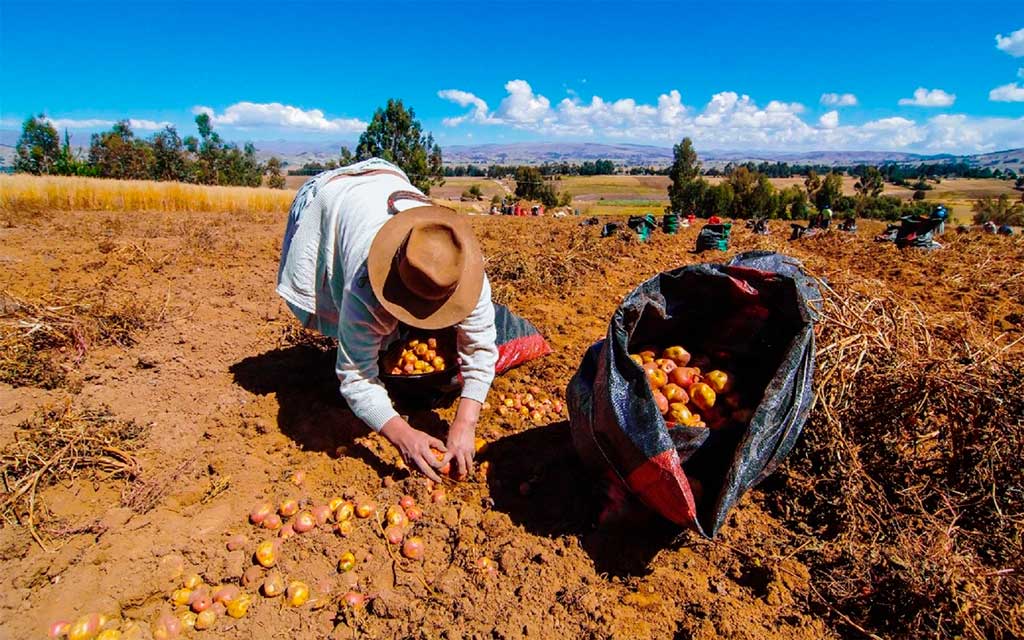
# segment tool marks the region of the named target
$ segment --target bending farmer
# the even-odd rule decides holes
[[[475,430],[481,407],[492,383],[497,354],[493,304],[479,245],[465,218],[446,208],[433,206],[398,167],[378,158],[323,173],[308,181],[298,192],[291,207],[281,255],[277,291],[303,325],[338,339],[336,367],[341,393],[358,419],[393,442],[407,462],[435,481],[440,479],[434,470],[453,460],[461,475],[472,471]],[[411,426],[396,412],[378,374],[378,355],[394,336],[399,322],[427,331],[455,326],[463,386],[457,412],[445,443]],[[446,453],[441,461],[436,461],[429,448],[434,447]]]

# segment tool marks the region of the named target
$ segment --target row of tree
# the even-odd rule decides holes
[[[916,190],[926,191],[932,188],[928,181],[936,182],[948,177],[1005,179],[1018,181],[1018,188],[1024,183],[1024,176],[1019,175],[1011,168],[1004,169],[974,166],[964,162],[907,164],[885,163],[878,165],[859,164],[855,165],[793,164],[786,162],[749,162],[742,163],[728,163],[722,167],[702,168],[701,175],[708,177],[728,176],[741,168],[772,178],[789,178],[799,176],[808,176],[812,172],[822,175],[830,173],[859,177],[870,168],[878,169],[886,182]],[[544,176],[574,175],[608,175],[618,173],[629,175],[670,175],[671,167],[646,167],[642,166],[618,167],[609,159],[579,164],[565,162],[540,164],[538,168]],[[464,176],[479,177],[505,177],[513,175],[518,166],[493,164],[486,167],[474,164],[444,167],[444,175],[450,177]]]
[[[851,214],[860,217],[894,220],[904,215],[926,213],[934,207],[934,203],[924,203],[917,200],[907,203],[895,196],[882,196],[884,176],[879,168],[867,166],[857,171],[858,178],[854,185],[855,196],[844,195],[842,191],[842,173],[832,170],[820,176],[815,169],[808,169],[802,186],[792,185],[779,190],[771,183],[769,175],[744,165],[737,166],[715,185],[706,179],[691,140],[685,137],[674,149],[674,160],[668,171],[671,182],[668,191],[670,202],[669,210],[685,214],[738,218],[761,217],[788,219],[805,219],[817,212],[827,208],[840,215]]]
[[[74,175],[121,179],[171,181],[213,185],[260,186],[266,177],[269,187],[284,188],[284,179],[280,172],[280,162],[274,157],[266,163],[258,162],[253,144],[248,143],[241,147],[225,141],[214,131],[208,114],[199,114],[195,120],[199,136],[180,137],[175,127],[169,126],[147,138],[138,137],[127,121],[116,122],[110,130],[92,134],[87,154],[72,150],[67,132],[61,145],[56,130],[46,116],[31,117],[25,121],[21,135],[16,145],[15,170],[40,175]]]
[[[128,121],[119,121],[110,130],[92,135],[87,155],[73,151],[66,131],[63,146],[52,123],[43,114],[26,120],[16,147],[15,170],[40,175],[77,175],[110,178],[189,182],[197,184],[259,186],[266,180],[267,187],[283,188],[285,184],[280,161],[274,156],[264,163],[257,161],[255,148],[250,142],[240,146],[225,141],[214,131],[209,115],[204,113],[195,118],[198,135],[181,138],[173,126],[169,126],[147,138],[136,137]],[[431,186],[443,183],[442,151],[430,134],[424,132],[412,109],[406,109],[401,100],[389,100],[385,107],[377,109],[369,125],[360,137],[355,154],[343,147],[339,161],[327,166],[317,165],[316,172],[373,157],[383,158],[401,167],[409,176],[413,184],[428,193]]]

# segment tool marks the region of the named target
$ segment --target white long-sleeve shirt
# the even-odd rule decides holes
[[[376,431],[397,414],[378,375],[378,357],[382,347],[397,329],[398,321],[379,303],[369,283],[366,261],[373,238],[389,218],[387,198],[396,191],[417,192],[399,168],[381,159],[372,159],[343,168],[325,172],[308,181],[298,192],[291,207],[279,267],[277,293],[294,309],[310,314],[310,324],[338,340],[336,367],[341,393],[355,415]],[[498,355],[490,284],[485,275],[481,296],[471,314],[456,326],[457,348],[463,382],[461,397],[484,402],[491,384]],[[397,200],[394,207],[401,211],[423,204],[413,200]],[[399,174],[354,175],[376,169],[385,169]],[[339,174],[347,177],[331,181]]]

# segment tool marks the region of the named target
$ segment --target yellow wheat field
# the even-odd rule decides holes
[[[287,211],[294,196],[294,191],[263,188],[208,186],[169,182],[116,180],[95,178],[17,174],[13,175],[0,175],[0,209],[8,211],[144,211],[171,212],[264,212]]]

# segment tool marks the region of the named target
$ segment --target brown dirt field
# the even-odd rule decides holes
[[[489,475],[449,484],[446,504],[431,504],[425,482],[395,467],[395,451],[355,420],[337,394],[332,351],[303,333],[273,291],[284,219],[282,215],[69,213],[44,217],[0,231],[0,291],[24,301],[67,300],[85,291],[103,291],[115,305],[133,302],[147,310],[147,321],[130,346],[93,343],[76,365],[70,352],[56,355],[69,380],[54,390],[0,384],[0,447],[16,441],[17,425],[41,408],[70,401],[75,407],[109,406],[114,415],[146,426],[138,476],[129,481],[88,474],[42,489],[41,533],[53,551],[43,551],[22,527],[6,521],[0,532],[0,553],[11,581],[0,597],[0,638],[42,637],[49,621],[99,611],[147,623],[169,607],[169,593],[193,570],[211,584],[236,581],[250,565],[253,545],[267,536],[245,520],[254,503],[290,497],[322,503],[334,495],[370,497],[383,507],[408,492],[424,505],[425,517],[415,528],[428,547],[423,563],[393,556],[369,521],[358,521],[349,539],[323,530],[285,542],[279,567],[287,577],[310,583],[321,606],[294,609],[258,596],[248,616],[190,636],[216,638],[320,637],[517,638],[827,638],[860,636],[810,604],[814,594],[809,568],[795,557],[804,542],[768,505],[780,499],[780,484],[750,492],[736,508],[719,538],[709,543],[645,516],[629,527],[597,527],[601,487],[579,467],[564,419],[537,426],[503,420],[493,411],[484,412],[478,434],[488,441]],[[534,384],[559,399],[587,347],[605,334],[608,319],[623,295],[658,271],[702,260],[691,253],[697,229],[669,237],[656,232],[649,245],[598,239],[596,227],[578,228],[576,220],[475,218],[497,299],[538,325],[555,352],[497,378],[493,392],[513,392]],[[861,235],[787,244],[781,223],[769,238],[738,229],[729,255],[755,248],[786,250],[823,278],[853,277],[916,299],[923,313],[949,324],[965,317],[994,339],[1008,343],[1024,334],[1024,304],[1018,288],[978,287],[987,265],[1024,256],[1022,240],[977,236],[953,239],[947,251],[906,256],[869,238],[880,225],[863,223]],[[352,584],[374,598],[366,609],[349,610],[329,600]],[[441,433],[453,410],[411,412],[411,423]],[[338,576],[335,562],[347,550],[357,553],[357,575]],[[227,551],[224,541],[238,532],[249,538],[245,550]],[[475,569],[481,556],[496,561],[494,574]],[[296,468],[308,476],[298,488],[286,478]]]
[[[296,190],[302,186],[311,176],[285,175],[285,188],[291,190]]]

